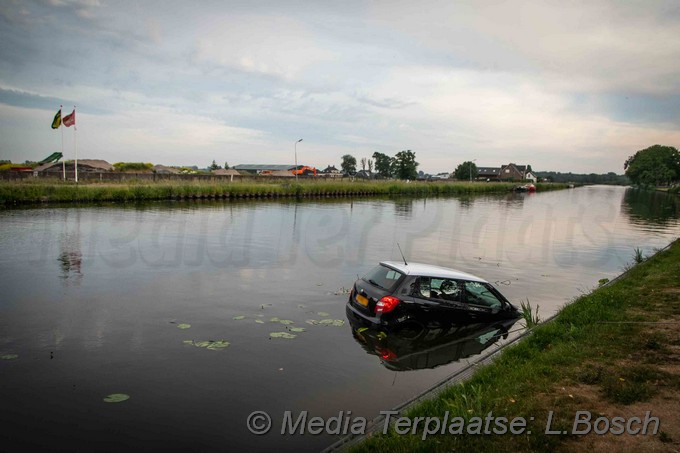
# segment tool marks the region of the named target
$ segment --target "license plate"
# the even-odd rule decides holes
[[[356,301],[360,304],[364,306],[367,306],[368,304],[368,299],[365,297],[361,295],[357,295],[356,297]]]

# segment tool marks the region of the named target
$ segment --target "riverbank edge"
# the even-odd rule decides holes
[[[431,435],[422,441],[423,427],[414,434],[396,435],[393,425],[386,435],[380,432],[384,426],[382,417],[371,422],[376,429],[365,436],[345,439],[335,443],[326,451],[347,450],[354,452],[377,451],[544,451],[548,450],[579,451],[586,449],[631,447],[631,439],[642,448],[677,448],[680,444],[680,416],[676,410],[680,393],[680,366],[669,367],[664,364],[680,362],[680,337],[676,332],[680,319],[680,238],[635,266],[628,265],[621,275],[570,303],[548,320],[467,368],[393,410],[399,412],[391,418],[437,417],[441,422],[448,411],[448,420],[461,416],[468,424],[472,417],[484,417],[491,412],[496,417],[526,419],[530,435],[492,434]],[[576,411],[590,411],[594,416],[644,416],[644,408],[653,408],[661,415],[661,430],[655,436],[601,435],[578,436],[572,433]],[[649,286],[656,287],[656,296],[649,292]]]
[[[170,182],[144,183],[132,181],[118,184],[102,183],[83,184],[47,182],[38,182],[18,182],[0,183],[0,205],[10,206],[15,205],[74,203],[162,201],[185,200],[208,200],[300,198],[320,198],[410,195],[415,196],[424,196],[507,193],[513,190],[517,183],[421,182],[389,181],[302,181],[298,183],[273,183],[244,181],[234,182]],[[538,183],[537,191],[559,190],[569,188],[569,184],[551,183]]]

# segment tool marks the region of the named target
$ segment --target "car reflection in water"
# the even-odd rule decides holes
[[[394,371],[403,371],[432,368],[444,365],[479,354],[501,340],[507,338],[510,330],[518,319],[511,319],[488,323],[460,324],[443,322],[426,324],[414,322],[391,330],[372,327],[348,309],[347,314],[354,338],[367,353],[378,356],[385,367]]]

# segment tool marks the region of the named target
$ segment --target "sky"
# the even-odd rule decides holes
[[[392,156],[402,150],[412,150],[425,173],[451,172],[463,161],[474,160],[477,166],[498,166],[509,163],[530,164],[534,170],[585,173],[623,173],[625,158],[653,144],[680,147],[680,0],[500,1],[373,1],[201,0],[194,2],[167,0],[0,0],[0,159],[37,161],[63,148],[66,159],[85,158],[170,165],[249,164],[292,164],[297,153],[298,163],[323,168],[331,164],[339,168],[343,154],[369,159],[375,151]],[[64,115],[77,108],[77,128],[50,129],[52,119],[62,104]]]

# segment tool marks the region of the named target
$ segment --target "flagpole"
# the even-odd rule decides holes
[[[63,158],[64,152],[64,136],[63,127],[60,127],[61,131],[61,144],[62,162],[62,166],[63,180],[66,181],[65,164],[65,159]],[[60,105],[60,113],[61,111],[64,105]]]
[[[75,158],[75,181],[77,184],[78,180],[78,176],[77,163],[78,159],[77,148],[77,133],[76,135],[77,128],[77,124],[74,123],[74,138]],[[76,106],[74,104],[74,109],[73,111],[75,115]]]

